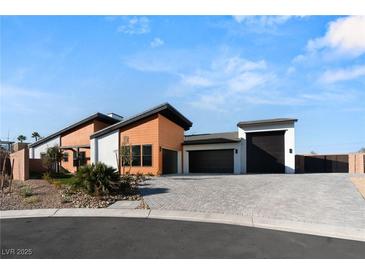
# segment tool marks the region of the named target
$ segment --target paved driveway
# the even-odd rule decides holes
[[[293,221],[342,226],[348,226],[354,228],[365,228],[365,201],[352,183],[348,174],[297,174],[293,175],[275,174],[276,175],[224,175],[190,176],[175,176],[157,177],[147,182],[140,188],[146,202],[152,209],[175,210],[180,210],[253,216]]]

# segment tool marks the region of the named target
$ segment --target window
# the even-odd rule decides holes
[[[86,152],[84,151],[81,152],[80,151],[78,156],[77,152],[74,152],[73,155],[73,165],[74,167],[81,166],[85,165],[87,160],[86,157]]]
[[[66,151],[65,153],[63,153],[62,161],[64,162],[68,162],[68,159],[69,155]]]
[[[78,162],[77,152],[73,152],[73,166],[75,167],[79,166],[79,160]]]
[[[133,145],[132,148],[132,166],[141,166],[141,146],[139,145]]]
[[[143,153],[142,164],[144,166],[152,166],[152,145],[143,145],[142,148],[142,155]]]
[[[43,160],[46,155],[46,153],[40,153],[40,159],[42,159]]]
[[[84,151],[80,152],[79,153],[80,166],[86,165],[87,160],[86,157],[86,152]]]

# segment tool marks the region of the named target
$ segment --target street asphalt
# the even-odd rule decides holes
[[[1,258],[144,258],[365,258],[365,242],[346,240],[250,227],[220,224],[179,221],[135,218],[85,217],[46,217],[38,218],[0,219],[1,239]]]

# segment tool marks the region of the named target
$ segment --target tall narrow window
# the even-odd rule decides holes
[[[143,145],[142,148],[142,165],[145,166],[152,166],[152,145]]]
[[[141,166],[141,146],[139,145],[132,145],[132,166]]]
[[[68,162],[68,158],[69,156],[68,152],[64,152],[63,155],[62,159],[64,163],[65,162]]]
[[[81,151],[79,154],[80,167],[81,166],[86,165],[87,161],[86,157],[86,153],[85,151]]]

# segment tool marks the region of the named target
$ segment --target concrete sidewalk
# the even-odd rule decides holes
[[[46,217],[116,217],[139,218],[162,219],[199,222],[218,223],[263,228],[291,232],[338,238],[361,241],[365,241],[365,229],[326,225],[320,224],[289,221],[252,216],[252,217],[214,213],[191,212],[185,211],[148,210],[138,209],[116,209],[106,208],[100,209],[78,208],[68,208],[66,209],[45,209],[23,210],[16,210],[0,211],[0,219],[17,218]]]

